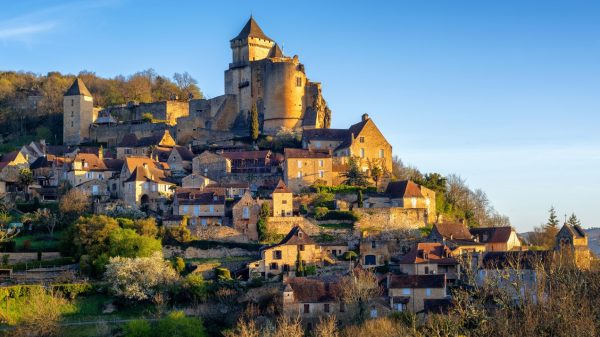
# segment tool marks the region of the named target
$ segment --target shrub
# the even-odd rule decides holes
[[[353,251],[348,251],[343,254],[343,259],[347,261],[354,260],[358,257],[357,253]]]
[[[231,273],[227,268],[216,268],[215,271],[216,275],[218,280],[227,281],[232,280]]]
[[[148,321],[142,319],[138,319],[126,323],[123,328],[124,336],[127,337],[144,337],[151,336],[152,332],[151,326]]]
[[[201,319],[196,318],[186,317],[182,311],[176,311],[171,313],[166,317],[158,322],[157,328],[155,336],[184,337],[203,337],[207,335]]]
[[[71,299],[75,299],[78,295],[89,293],[93,288],[91,284],[87,283],[71,283],[67,284],[56,284],[51,286],[52,293],[61,293],[65,297]]]
[[[184,287],[188,292],[191,298],[201,301],[205,299],[208,295],[209,289],[207,282],[204,279],[201,274],[197,273],[193,273],[188,275],[185,279],[184,283]]]
[[[329,211],[329,209],[325,207],[316,207],[315,210],[315,218],[319,220],[320,220],[326,216]]]
[[[306,276],[315,275],[316,275],[317,270],[316,266],[312,265],[310,266],[306,266],[305,269],[304,273]]]
[[[185,263],[184,259],[180,257],[177,257],[172,261],[173,267],[178,273],[182,273],[185,269],[186,266]]]

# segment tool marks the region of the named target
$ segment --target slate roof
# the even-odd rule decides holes
[[[284,57],[282,50],[280,48],[277,43],[275,43],[269,52],[268,57],[271,58],[279,58]]]
[[[316,243],[298,226],[294,226],[290,231],[278,244],[273,245],[265,248],[273,248],[278,246],[287,245],[310,245]]]
[[[438,264],[458,264],[455,258],[451,256],[451,249],[440,243],[422,243],[417,244],[404,256],[399,261],[400,264],[413,264],[428,263],[432,262]]]
[[[587,235],[583,229],[578,225],[571,226],[571,225],[565,223],[562,228],[566,228],[573,237],[578,238],[583,238],[587,236]]]
[[[71,96],[82,95],[90,97],[92,97],[91,93],[89,91],[81,79],[77,78],[76,78],[71,86],[66,92],[63,96]]]
[[[432,274],[430,275],[394,275],[390,276],[390,284],[388,284],[388,288],[444,288],[446,281],[445,274]]]
[[[165,145],[161,145],[161,142],[167,131],[164,133],[156,132],[150,136],[139,138],[133,133],[129,134],[124,137],[118,147],[141,147],[156,146],[169,147]]]
[[[394,199],[403,198],[411,198],[413,197],[418,198],[422,198],[424,197],[420,189],[419,185],[409,180],[402,181],[398,181],[390,182],[387,187],[385,193],[390,197]]]
[[[509,241],[512,231],[512,227],[508,226],[503,227],[489,227],[471,228],[470,232],[474,237],[478,238],[480,243],[505,243]]]
[[[266,36],[262,30],[255,21],[252,16],[250,18],[238,35],[230,41],[241,40],[245,39],[249,37],[259,38],[264,40],[273,41],[272,39]]]
[[[122,168],[124,164],[124,160],[119,159],[105,158],[104,161],[105,166],[110,170],[113,171],[121,171]]]
[[[322,141],[335,141],[344,142],[350,135],[349,130],[345,129],[330,129],[321,128],[317,129],[308,129],[303,131],[303,138],[308,141],[313,141],[311,140],[317,141],[321,140]]]
[[[175,193],[176,195],[178,204],[183,205],[223,205],[225,202],[225,198],[223,195],[219,195],[212,192],[208,192],[197,189],[182,189],[178,188]]]
[[[331,153],[327,150],[313,150],[303,149],[289,148],[285,148],[284,153],[286,158],[331,158]]]
[[[13,151],[3,155],[0,160],[0,168],[5,168],[3,167],[8,166],[8,164],[16,159],[18,155],[19,151]]]
[[[189,161],[193,160],[194,156],[195,156],[193,152],[188,149],[190,148],[183,146],[175,146],[174,148],[179,154],[183,161]]]

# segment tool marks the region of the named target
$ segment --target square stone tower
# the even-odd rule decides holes
[[[63,102],[63,143],[66,145],[77,145],[82,143],[85,139],[89,139],[89,132],[90,126],[96,118],[97,112],[94,108],[92,95],[86,87],[81,79],[76,78],[74,82],[64,95]]]

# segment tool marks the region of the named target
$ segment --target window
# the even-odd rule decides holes
[[[186,214],[188,213],[188,208],[190,208],[186,205],[187,206],[183,206],[182,211],[185,215]]]
[[[300,77],[296,77],[296,85],[297,87],[301,87],[302,85],[302,78]]]
[[[363,158],[365,157],[365,150],[366,149],[362,148],[360,150],[360,157]]]
[[[74,111],[71,111],[71,117],[74,117]]]
[[[93,185],[92,188],[92,194],[94,195],[98,195],[98,185]]]
[[[214,214],[214,205],[210,205],[209,210],[210,213],[213,214]]]
[[[324,171],[322,170],[319,171],[319,176],[320,178],[324,178]]]
[[[377,318],[378,314],[377,309],[371,309],[370,316],[372,318]]]
[[[299,245],[299,249],[300,251],[304,251],[305,250],[305,246],[303,245]]]
[[[304,313],[306,314],[310,313],[310,304],[304,304]]]
[[[282,200],[282,204],[286,205],[287,204],[287,200]]]
[[[71,123],[71,127],[75,126],[74,125],[72,120]]]
[[[74,104],[74,99],[71,99],[71,105],[73,108]]]
[[[414,197],[411,198],[411,203],[413,208],[416,208],[417,204],[417,199]]]
[[[280,250],[277,250],[273,251],[273,258],[274,260],[278,260],[282,259],[282,252]]]
[[[329,313],[330,311],[330,305],[329,303],[325,303],[324,306],[324,311],[325,313]]]
[[[371,247],[374,248],[376,248],[377,247],[376,242],[377,241],[372,241],[371,243]]]
[[[345,312],[346,310],[346,304],[343,302],[341,302],[340,305],[340,312]]]
[[[431,288],[426,288],[426,295],[427,297],[431,297]]]
[[[411,293],[411,292],[410,288],[403,288],[402,290],[402,294],[405,295],[410,295]]]
[[[319,160],[319,167],[323,167],[324,165],[324,160]]]
[[[428,266],[425,266],[424,269],[424,274],[427,274],[425,275],[429,274],[430,271]]]
[[[270,266],[270,270],[277,270],[278,268],[278,264],[276,263],[271,263]]]
[[[365,137],[359,137],[359,141],[360,143],[364,143],[365,141]]]
[[[207,226],[207,220],[203,218],[202,220],[201,218],[201,225],[203,226]]]
[[[248,207],[244,207],[243,210],[243,219],[249,219],[249,209]]]
[[[315,143],[315,147],[318,149],[322,148],[321,147],[321,143],[320,141],[316,141]]]
[[[298,172],[297,175],[298,178],[302,178],[302,172]]]
[[[379,151],[379,158],[384,158],[384,151],[385,150],[381,149]]]
[[[154,192],[156,192],[157,187],[156,184],[151,184],[152,190]]]
[[[302,168],[302,161],[300,160],[298,160],[297,165],[298,168]]]
[[[395,303],[395,310],[401,312],[405,310],[405,305],[401,303],[397,303],[396,305]]]

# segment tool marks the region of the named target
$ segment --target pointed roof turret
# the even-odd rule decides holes
[[[273,192],[274,193],[291,193],[291,192],[287,187],[283,180],[280,179],[278,183]]]
[[[66,92],[63,96],[76,96],[81,95],[91,97],[93,96],[91,94],[83,82],[80,78],[76,78],[72,85],[71,86]]]
[[[280,48],[277,43],[275,43],[269,52],[268,58],[279,58],[284,57],[282,50]]]
[[[265,35],[262,30],[253,18],[252,15],[239,34],[234,38],[230,41],[238,40],[242,40],[251,37],[257,38],[265,40],[273,41],[272,39]]]

